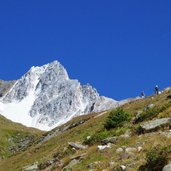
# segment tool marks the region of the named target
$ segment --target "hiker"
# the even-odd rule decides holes
[[[143,90],[141,93],[141,98],[145,98],[145,94]]]
[[[157,84],[155,87],[155,94],[158,95],[159,93],[159,89]]]

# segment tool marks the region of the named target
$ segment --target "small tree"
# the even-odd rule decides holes
[[[108,130],[114,128],[120,127],[123,126],[123,125],[125,122],[130,120],[130,116],[127,112],[122,109],[124,108],[117,108],[115,109],[110,112],[108,117],[104,125],[104,127]]]

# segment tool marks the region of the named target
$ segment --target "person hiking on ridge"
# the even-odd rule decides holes
[[[141,93],[141,98],[145,98],[145,94],[143,90]]]
[[[155,94],[158,95],[159,93],[159,89],[157,84],[155,87]]]

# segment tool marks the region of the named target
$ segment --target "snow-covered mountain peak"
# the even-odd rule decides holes
[[[45,130],[50,130],[56,126],[66,122],[73,117],[80,115],[86,114],[92,112],[97,112],[113,108],[119,103],[115,100],[104,97],[99,96],[97,90],[88,84],[82,86],[78,80],[70,80],[66,70],[57,60],[53,62],[40,67],[36,66],[36,67],[33,66],[28,72],[19,79],[1,100],[0,105],[0,113],[13,121],[22,123],[26,125],[26,126],[30,126]]]
[[[53,62],[44,65],[39,67],[39,66],[34,67],[36,66],[31,67],[31,69],[23,76],[28,75],[36,75],[40,77],[42,74],[46,75],[49,79],[49,80],[53,79],[53,77],[59,78],[58,79],[58,80],[65,79],[69,79],[66,69],[57,61],[53,61]]]
[[[32,92],[34,91],[35,94],[41,93],[41,90],[45,91],[45,89],[50,88],[48,87],[53,85],[51,84],[55,84],[55,82],[59,81],[68,80],[69,78],[66,70],[65,69],[59,62],[55,61],[54,62],[44,65],[40,67],[36,66],[31,67],[31,69],[18,80],[13,87],[6,95],[3,99],[4,102],[20,101],[22,100]]]

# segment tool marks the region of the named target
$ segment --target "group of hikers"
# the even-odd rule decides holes
[[[159,88],[157,84],[154,89],[155,94],[158,95],[159,93]],[[141,98],[145,98],[146,96],[143,90],[141,93]]]

